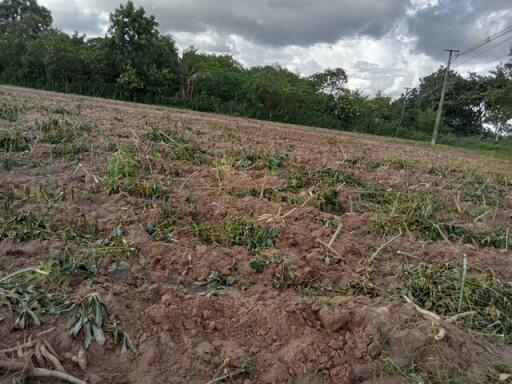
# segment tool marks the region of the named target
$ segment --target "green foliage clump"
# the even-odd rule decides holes
[[[137,252],[137,248],[125,239],[126,231],[122,225],[117,225],[112,229],[111,233],[108,237],[97,242],[96,245],[87,252],[86,258],[92,258],[96,260],[100,260],[105,257],[114,257],[118,260],[120,258],[122,262],[131,262],[134,256]]]
[[[348,296],[364,296],[374,298],[380,296],[380,293],[377,287],[372,283],[366,279],[354,279],[356,280],[351,280],[346,288],[340,289],[340,292]]]
[[[0,149],[3,149],[7,151],[23,151],[29,148],[28,140],[16,129],[0,129]]]
[[[111,157],[107,167],[107,176],[105,180],[108,194],[115,194],[123,191],[133,196],[151,199],[156,198],[162,198],[168,195],[163,190],[162,182],[140,179],[140,174],[143,170],[131,152],[124,150]]]
[[[460,313],[474,311],[475,315],[465,317],[459,321],[463,326],[485,335],[503,338],[508,343],[512,343],[512,289],[509,284],[498,279],[489,271],[481,271],[470,273],[464,278],[462,268],[451,263],[433,266],[421,265],[405,267],[399,274],[401,285],[394,293],[408,296],[419,306],[438,314],[443,317],[450,317]]]
[[[260,258],[255,258],[257,259],[252,259],[249,263],[249,265],[252,269],[258,273],[262,273],[265,269],[267,265],[267,262],[264,260]]]
[[[99,232],[98,223],[95,221],[92,222],[87,219],[85,215],[80,215],[78,218],[73,220],[72,224],[65,228],[64,233],[64,237],[68,240],[75,241],[81,243],[85,243],[96,238]]]
[[[267,151],[260,151],[262,152],[247,153],[239,152],[234,155],[235,162],[238,169],[244,171],[252,169],[258,165],[262,165],[268,170],[274,173],[285,166],[288,161],[288,155],[275,152]]]
[[[158,217],[153,220],[146,225],[146,231],[149,236],[158,241],[172,242],[173,238],[173,234],[177,227],[185,218],[185,204],[189,202],[186,200],[176,209],[166,203],[162,202],[160,208]]]
[[[384,164],[393,168],[398,169],[403,169],[403,170],[412,168],[417,165],[418,165],[419,161],[416,159],[409,158],[391,157],[393,158],[388,158],[384,160]]]
[[[107,324],[105,328],[106,332],[111,335],[113,344],[117,346],[121,344],[121,353],[124,353],[128,351],[137,352],[137,348],[135,343],[121,325],[118,320],[115,320],[111,323]]]
[[[124,339],[122,352],[128,349],[135,351],[135,345],[123,330],[118,322],[107,324],[108,314],[107,307],[96,292],[92,292],[82,297],[70,297],[70,291],[69,282],[72,277],[78,275],[87,278],[95,276],[97,271],[96,258],[86,255],[79,258],[75,257],[67,248],[54,254],[48,262],[43,263],[38,267],[29,267],[0,277],[0,306],[7,306],[15,315],[15,327],[22,329],[32,323],[38,326],[42,324],[44,316],[51,315],[71,315],[73,319],[69,332],[70,336],[84,335],[84,344],[86,349],[94,340],[102,346],[106,340],[104,329],[113,335],[115,345],[119,341],[117,336],[122,335]],[[113,329],[114,325],[118,329]]]
[[[73,158],[81,153],[89,151],[89,146],[84,143],[59,143],[53,148],[52,153],[57,157],[66,157]]]
[[[65,295],[60,290],[52,289],[47,283],[50,272],[36,268],[28,268],[0,278],[0,306],[6,306],[16,314],[15,323],[15,328],[24,329],[31,323],[37,325],[41,325],[43,316],[48,315],[56,315],[68,313],[72,307],[72,303],[67,300]]]
[[[16,315],[15,326],[21,329],[26,328],[30,323],[41,325],[44,315],[62,315],[70,313],[76,304],[66,295],[71,277],[79,273],[87,278],[96,275],[96,267],[94,262],[78,260],[69,250],[65,249],[54,254],[48,262],[43,263],[38,267],[33,267],[20,270],[0,278],[0,306],[8,306]]]
[[[495,206],[500,203],[500,192],[495,184],[491,180],[485,179],[479,174],[475,172],[468,172],[461,175],[463,179],[461,183],[455,187],[462,190],[462,199],[477,204],[481,204],[484,206],[490,205]]]
[[[108,315],[107,308],[97,293],[89,294],[73,305],[73,324],[69,331],[70,336],[77,336],[82,331],[84,335],[84,347],[87,349],[94,339],[99,345],[105,345],[106,339],[103,328],[105,325]]]
[[[263,190],[263,198],[274,202],[287,203],[291,205],[297,205],[301,204],[301,200],[292,194],[283,193],[279,187],[264,187]],[[233,195],[237,197],[261,197],[261,189],[253,187],[245,190],[232,192]]]
[[[44,215],[40,215],[32,211],[24,212],[21,211],[10,217],[0,218],[0,240],[7,238],[13,239],[17,241],[27,241],[39,239],[47,239],[51,233],[49,226]]]
[[[510,227],[506,229],[501,227],[496,228],[493,230],[478,232],[472,231],[463,226],[450,223],[433,223],[434,228],[441,232],[440,236],[432,236],[432,240],[439,240],[446,237],[450,240],[457,242],[471,242],[479,247],[490,247],[508,249],[509,245],[509,239]]]
[[[14,104],[10,104],[6,102],[2,102],[1,104],[0,102],[0,119],[6,120],[10,122],[16,122],[18,119],[23,109],[18,105]]]
[[[475,232],[460,224],[443,222],[440,217],[440,213],[448,212],[452,208],[445,199],[430,193],[397,192],[393,190],[377,189],[371,189],[362,194],[362,200],[376,205],[373,209],[377,212],[366,229],[371,233],[393,235],[399,232],[410,232],[420,236],[426,240],[436,241],[445,240],[459,243],[470,242],[480,247],[508,248],[508,229],[499,227],[493,230],[480,232]]]
[[[277,228],[268,228],[254,223],[243,217],[232,219],[226,223],[220,224],[193,224],[196,234],[199,239],[208,243],[213,243],[228,247],[236,246],[237,245],[246,247],[250,254],[254,254],[265,248],[270,248],[275,246],[278,233]]]
[[[341,204],[340,200],[339,191],[335,188],[328,188],[325,190],[319,191],[316,196],[314,204],[320,210],[324,212],[334,213],[335,214],[339,214],[344,212],[343,206]]]
[[[134,155],[130,152],[125,150],[114,156],[112,156],[107,166],[107,177],[106,181],[109,186],[109,193],[118,193],[125,184],[129,185],[133,184],[133,180],[136,176],[138,168]]]
[[[56,284],[61,285],[68,279],[75,275],[80,275],[86,278],[91,278],[95,276],[97,272],[96,260],[93,258],[77,258],[67,247],[64,250],[58,251],[53,254],[50,261],[50,271],[49,278],[54,286]]]
[[[357,176],[343,172],[343,171],[330,168],[325,168],[313,170],[305,168],[301,169],[298,169],[288,173],[286,176],[286,182],[282,188],[291,191],[297,191],[304,188],[308,188],[314,186],[319,186],[334,187],[341,184],[344,184],[350,187],[363,187],[367,184]]]
[[[43,133],[42,138],[43,142],[52,144],[71,143],[76,139],[82,136],[83,134],[92,130],[92,125],[85,123],[74,123],[66,119],[60,119],[52,118],[36,122],[36,128]]]
[[[55,107],[52,111],[53,113],[62,115],[79,116],[81,113],[81,107],[82,106],[78,105],[77,106],[71,109],[68,109],[62,106]]]
[[[355,158],[350,158],[345,160],[345,164],[346,163],[353,166],[362,166],[367,168],[371,170],[379,168],[382,165],[380,161],[367,159],[366,157],[357,157]]]
[[[276,271],[272,274],[271,281],[273,287],[281,292],[288,288],[296,283],[296,279],[297,275],[295,271],[291,265],[287,262],[279,265]]]
[[[119,150],[119,146],[117,142],[111,138],[108,138],[107,140],[106,147],[107,151],[112,152],[116,152]]]
[[[152,129],[144,135],[148,140],[159,143],[165,143],[167,146],[168,156],[169,160],[178,160],[190,162],[197,165],[203,164],[206,162],[205,155],[207,151],[200,147],[199,144],[192,140],[187,139],[181,135],[176,133],[170,129],[163,129],[152,126]]]
[[[362,201],[368,203],[372,204],[371,209],[377,212],[370,225],[369,231],[371,232],[391,234],[400,231],[404,232],[408,231],[428,234],[429,238],[437,240],[439,233],[437,229],[432,225],[436,223],[434,215],[438,212],[447,210],[446,203],[443,199],[439,198],[429,193],[423,193],[401,192],[379,188],[371,188],[363,192],[361,196]]]

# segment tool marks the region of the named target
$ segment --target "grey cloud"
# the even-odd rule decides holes
[[[308,74],[330,66],[343,66],[349,74],[349,86],[357,87],[369,94],[381,89],[394,95],[400,94],[403,86],[411,86],[421,77],[433,71],[446,59],[445,48],[463,49],[499,30],[512,20],[512,0],[262,0],[134,0],[135,6],[142,6],[159,21],[161,33],[171,33],[181,48],[193,45],[201,50],[216,53],[229,53],[248,66],[278,63],[296,72]],[[77,30],[90,36],[103,35],[108,24],[108,14],[127,0],[38,0],[52,11],[56,27],[67,32]],[[493,51],[472,62],[469,69],[474,70],[486,65],[498,54]],[[502,46],[503,55],[507,46]]]
[[[162,28],[172,30],[199,31],[210,28],[228,34],[235,34],[257,43],[274,46],[283,46],[292,45],[305,46],[320,42],[332,43],[345,36],[360,34],[379,36],[385,33],[394,22],[406,9],[409,0],[392,0],[375,2],[374,0],[359,0],[357,3],[351,0],[283,0],[249,1],[231,0],[213,1],[190,0],[186,2],[178,1],[162,3],[152,3],[148,8],[156,14],[160,21]]]
[[[155,0],[134,1],[136,5],[144,6],[148,13],[155,15],[160,24],[161,31],[174,32],[190,32],[195,33],[213,30],[223,34],[236,34],[256,43],[272,46],[284,46],[291,45],[306,46],[320,42],[332,43],[343,37],[355,35],[368,35],[376,37],[383,35],[393,26],[397,19],[404,14],[409,4],[409,0],[359,0],[355,2],[351,0],[213,0],[173,0],[169,1]],[[50,7],[58,25],[67,25],[78,18],[85,8],[98,12],[109,12],[118,6],[119,2],[110,0],[105,1],[93,0],[80,2],[82,10],[76,8],[76,2],[57,2],[55,7]],[[89,20],[89,30],[97,30],[98,20]]]
[[[436,6],[426,8],[419,11],[407,21],[409,32],[418,38],[417,49],[433,57],[444,60],[446,56],[444,49],[465,49],[493,34],[508,24],[512,18],[512,2],[508,0],[440,0]],[[499,52],[498,48],[490,51],[489,56]],[[507,47],[505,43],[501,46],[502,52],[506,52]]]
[[[62,4],[54,1],[47,2],[43,1],[41,3],[50,9],[55,23],[58,28],[66,32],[71,33],[75,31],[89,35],[95,36],[103,34],[105,31],[106,24],[108,23],[108,14],[99,8],[91,7],[85,7],[81,5],[83,2],[70,0]]]

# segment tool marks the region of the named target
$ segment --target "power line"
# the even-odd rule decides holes
[[[455,66],[459,67],[475,59],[492,50],[505,43],[509,41],[512,41],[512,36],[498,43],[483,51],[478,52],[476,55],[474,55],[463,61],[456,64],[458,65]]]
[[[496,68],[496,67],[501,61],[501,60],[509,57],[509,54],[505,55],[488,62],[488,64],[485,68],[475,72],[469,72],[477,75],[486,72],[488,72],[492,69]]]
[[[472,46],[466,49],[461,51],[456,57],[453,61],[457,60],[457,58],[468,54],[491,42],[512,32],[512,24],[500,31],[476,43]]]

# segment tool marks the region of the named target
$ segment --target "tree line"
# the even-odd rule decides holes
[[[342,68],[334,68],[309,76],[301,76],[277,65],[246,68],[231,56],[200,53],[192,47],[183,51],[180,55],[172,36],[159,33],[157,20],[131,1],[121,5],[111,13],[108,31],[104,37],[88,38],[77,33],[69,35],[54,28],[50,11],[33,0],[1,0],[0,5],[0,82],[43,89],[163,105],[179,106],[200,110],[291,123],[418,139],[428,139],[432,132],[443,79],[443,68],[421,79],[420,85],[395,100],[380,93],[370,97],[346,88],[347,74]],[[469,74],[466,78],[451,70],[441,134],[446,138],[499,136],[511,133],[512,105],[512,60],[486,75]]]

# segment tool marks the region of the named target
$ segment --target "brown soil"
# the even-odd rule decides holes
[[[84,374],[71,362],[64,363],[67,370],[91,383],[207,383],[221,369],[245,371],[221,382],[240,383],[408,383],[406,372],[416,365],[429,381],[445,382],[435,375],[444,370],[464,372],[475,384],[496,373],[490,369],[498,362],[512,366],[512,346],[475,335],[454,325],[446,325],[447,337],[435,341],[432,322],[400,298],[390,298],[383,292],[398,282],[396,273],[404,264],[460,262],[466,253],[471,266],[487,267],[503,280],[511,280],[510,251],[466,243],[423,240],[412,234],[404,234],[371,259],[373,252],[392,237],[365,230],[379,212],[357,210],[359,189],[346,185],[339,185],[343,229],[331,246],[344,258],[327,263],[318,239],[327,243],[337,228],[323,224],[328,220],[337,222],[334,214],[322,212],[312,203],[303,207],[256,196],[236,197],[242,190],[283,185],[283,172],[299,169],[336,168],[380,187],[401,191],[436,194],[452,199],[459,194],[461,170],[469,171],[488,181],[512,177],[512,162],[442,145],[433,149],[427,145],[364,135],[230,117],[2,86],[0,100],[22,104],[25,110],[16,124],[0,120],[0,128],[15,127],[31,140],[32,150],[14,153],[0,152],[1,158],[19,161],[11,170],[0,170],[0,189],[3,205],[7,190],[41,186],[73,188],[75,196],[59,201],[50,216],[53,226],[64,229],[81,216],[98,225],[97,239],[105,239],[116,225],[122,224],[126,231],[126,241],[138,249],[129,266],[114,268],[117,254],[102,259],[96,278],[71,282],[70,293],[75,296],[97,291],[107,306],[110,319],[118,319],[138,346],[138,352],[122,354],[109,340],[103,348],[94,343],[88,349],[89,364]],[[241,215],[256,220],[263,215],[292,212],[284,219],[265,224],[279,229],[275,247],[261,250],[259,258],[279,257],[282,263],[270,263],[262,273],[255,272],[248,263],[255,258],[244,246],[227,247],[203,242],[192,231],[175,231],[172,242],[157,241],[145,231],[148,221],[157,220],[162,202],[176,208],[186,200],[184,223],[197,216],[205,223],[220,223]],[[136,153],[138,162],[146,161],[148,180],[160,181],[169,197],[163,200],[134,197],[125,192],[107,195],[105,182],[106,166],[116,151],[107,144],[111,141]],[[91,246],[54,236],[46,240],[18,241],[7,238],[0,241],[0,276],[48,260],[54,252],[67,247],[77,253]],[[462,199],[464,212],[446,213],[448,219],[478,231],[509,226],[512,215],[512,190],[508,181],[497,189],[493,205]],[[0,349],[10,347],[41,330],[58,327],[47,337],[59,354],[76,353],[84,341],[67,336],[67,317],[47,317],[40,328],[14,329],[12,313],[4,306],[0,309]],[[41,142],[33,123],[50,117],[92,123],[94,128],[76,141],[87,145],[89,150],[70,158],[55,157],[53,145]],[[197,142],[207,152],[205,164],[154,157],[150,150],[163,151],[158,144],[150,144],[144,137],[150,126],[168,127]],[[260,164],[245,170],[222,161],[223,155],[234,155],[239,150],[251,153],[269,151],[289,156],[284,168],[272,173]],[[305,288],[337,286],[343,288],[356,278],[363,278],[381,292],[374,297],[345,295]],[[235,278],[237,283],[210,296],[207,285],[196,284],[207,280],[212,271]],[[1,208],[3,219],[21,211],[45,209],[47,201],[16,200],[10,208]],[[304,202],[309,195],[306,187],[288,194]],[[56,107],[80,111],[79,115],[56,114]]]

